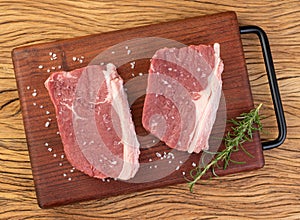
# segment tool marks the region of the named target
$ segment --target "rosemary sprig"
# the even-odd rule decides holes
[[[232,131],[227,133],[223,139],[224,140],[225,148],[223,151],[217,152],[213,152],[205,151],[204,153],[214,154],[215,155],[214,159],[209,162],[206,166],[202,167],[200,165],[191,171],[190,174],[192,180],[188,180],[188,185],[191,192],[193,192],[193,188],[197,181],[201,179],[206,172],[211,169],[213,175],[216,176],[218,175],[215,173],[215,167],[220,168],[218,163],[222,161],[224,162],[223,169],[225,169],[229,166],[229,162],[242,164],[243,162],[235,161],[231,159],[231,154],[240,150],[240,149],[244,151],[248,156],[253,157],[242,145],[248,141],[252,141],[253,133],[255,130],[261,131],[262,129],[261,119],[259,113],[260,107],[261,109],[262,103],[256,108],[251,110],[250,112],[241,114],[238,118],[228,121],[233,124]]]

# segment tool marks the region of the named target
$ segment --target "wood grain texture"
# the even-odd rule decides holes
[[[0,100],[1,104],[0,113],[0,176],[0,219],[58,219],[135,218],[139,219],[152,218],[172,218],[179,219],[183,216],[188,219],[299,219],[300,201],[299,177],[300,165],[299,153],[300,127],[299,113],[300,99],[299,76],[300,62],[299,0],[277,1],[268,0],[259,3],[253,0],[245,1],[237,1],[225,0],[221,2],[211,1],[202,2],[198,1],[116,1],[47,1],[40,2],[32,1],[1,1],[0,22]],[[224,177],[210,181],[203,181],[204,185],[197,186],[195,195],[188,192],[185,184],[105,199],[100,201],[85,202],[47,210],[40,210],[37,205],[34,190],[19,104],[10,53],[13,48],[26,45],[121,29],[225,11],[232,10],[236,11],[241,25],[255,24],[260,26],[267,32],[270,42],[288,127],[288,137],[284,144],[277,149],[264,152],[266,164],[264,168],[258,171]],[[245,55],[255,103],[264,102],[263,112],[267,117],[263,122],[269,134],[262,134],[263,139],[276,138],[277,131],[263,63],[256,38],[250,35],[243,37]]]

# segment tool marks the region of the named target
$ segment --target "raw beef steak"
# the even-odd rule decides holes
[[[183,47],[179,49],[175,48],[166,48],[158,50],[152,58],[148,78],[147,93],[145,98],[142,121],[144,127],[150,132],[166,143],[169,147],[184,151],[199,153],[201,150],[209,148],[208,143],[209,138],[215,119],[221,96],[222,85],[221,74],[223,70],[223,63],[220,57],[220,45],[216,43],[213,47],[204,45]]]
[[[139,146],[131,116],[126,94],[123,88],[123,81],[117,73],[116,68],[113,64],[108,64],[104,66],[95,65],[86,67],[69,72],[58,72],[54,73],[46,80],[45,84],[55,108],[58,125],[66,156],[71,164],[77,169],[93,177],[100,178],[111,177],[126,180],[133,177],[136,173],[139,167],[138,156],[139,158]]]

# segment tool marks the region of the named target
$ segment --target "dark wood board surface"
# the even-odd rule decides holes
[[[111,180],[105,182],[87,176],[78,171],[73,169],[64,156],[63,149],[56,123],[54,109],[44,85],[45,81],[51,73],[59,69],[68,71],[87,65],[106,49],[124,41],[144,37],[158,37],[175,40],[186,45],[195,44],[211,44],[217,42],[221,44],[221,56],[226,67],[222,76],[223,82],[223,91],[226,102],[226,109],[221,107],[219,113],[225,112],[228,119],[236,116],[253,108],[253,103],[243,52],[236,15],[232,11],[219,14],[182,20],[159,24],[123,30],[84,37],[18,48],[13,51],[13,59],[28,145],[38,200],[41,207],[49,207],[79,201],[110,196],[144,190],[179,183],[185,182],[183,171],[187,177],[189,172],[193,167],[193,162],[198,164],[200,155],[192,154],[184,163],[180,163],[186,155],[182,154],[172,161],[172,166],[180,166],[180,170],[175,170],[169,175],[159,180],[134,183]],[[232,165],[226,170],[217,172],[221,175],[256,169],[262,167],[264,163],[259,135],[255,133],[254,141],[244,145],[255,158],[251,158],[240,152],[233,156],[247,163],[241,165]],[[149,159],[157,160],[156,151],[161,153],[171,151],[162,143],[158,143],[153,147],[142,150],[140,162],[146,164],[145,169],[141,169],[137,175],[146,177],[152,176],[152,172],[161,173],[169,166],[160,165],[147,165]],[[140,77],[138,73],[146,73],[150,60],[142,59],[136,61],[135,69],[131,69],[130,63],[122,65],[117,69],[128,85],[131,79]],[[132,107],[133,116],[138,134],[145,136],[145,132],[141,126],[140,119],[142,110],[143,96],[135,101]],[[131,52],[130,56],[140,57],[141,52],[145,45],[130,45]],[[115,59],[122,60],[128,51],[125,50],[124,54],[113,54]],[[136,91],[145,89],[142,83],[136,85]],[[161,47],[173,45],[161,45],[155,45]],[[104,61],[109,62],[111,57]],[[47,120],[50,125],[46,127]]]

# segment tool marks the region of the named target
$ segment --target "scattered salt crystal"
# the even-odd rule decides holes
[[[64,154],[62,154],[61,157],[62,160],[64,158]]]
[[[152,169],[152,166],[149,166],[150,169]]]
[[[52,148],[48,148],[48,151],[51,152],[52,152],[53,149]]]
[[[113,54],[115,54],[115,51],[110,52]]]
[[[54,70],[57,68],[54,66],[52,66],[51,69]]]
[[[131,69],[134,69],[135,65],[135,61],[134,61],[130,63],[131,67]]]
[[[75,171],[72,169],[69,171],[72,173]]]
[[[170,163],[172,163],[172,161],[167,161]]]
[[[60,65],[59,64],[58,69],[61,69],[63,67]]]
[[[180,166],[177,166],[175,169],[175,170],[179,170]]]
[[[157,165],[154,165],[154,168],[157,168]]]
[[[104,65],[104,62],[101,62],[100,65]]]
[[[201,69],[198,67],[197,70],[199,73]]]
[[[153,159],[149,158],[149,162],[152,162],[152,160]]]
[[[127,50],[127,55],[130,55],[131,54],[131,50]]]
[[[53,52],[49,52],[49,55],[52,56],[53,54]]]
[[[44,106],[42,105],[40,105],[41,110]]]
[[[52,121],[52,119],[50,118],[48,118],[48,121]]]
[[[47,147],[50,145],[46,142],[44,145]]]
[[[111,164],[116,165],[117,163],[117,161],[112,161]]]
[[[59,163],[59,166],[63,166],[63,163]]]
[[[105,179],[100,179],[104,182],[105,182]]]
[[[182,175],[185,175],[185,172],[183,170]]]
[[[78,61],[81,63],[83,63],[83,60],[81,59]]]
[[[46,111],[46,115],[49,115],[51,113],[48,111]]]
[[[134,76],[135,76],[133,72],[131,75]]]
[[[125,48],[127,51],[129,47],[127,46],[125,46]]]
[[[115,181],[117,181],[117,178],[114,178]]]
[[[143,74],[144,73],[139,73],[139,76],[142,76]]]
[[[110,182],[110,179],[105,180],[108,182]]]
[[[83,59],[86,57],[82,56],[79,58]]]
[[[33,105],[34,106],[36,106],[38,104],[34,102]]]
[[[75,167],[72,167],[73,170],[75,170]]]
[[[39,65],[38,68],[41,69],[43,68],[43,65]]]
[[[77,58],[75,57],[74,57],[71,59],[75,62]]]
[[[25,87],[28,89],[26,90],[30,90],[30,86]]]
[[[57,157],[57,153],[56,155],[54,152],[53,157]]]
[[[193,167],[196,167],[196,163],[194,161],[192,164]]]
[[[62,175],[65,177],[68,175],[65,173]]]
[[[68,181],[71,181],[73,179],[70,177],[69,176]]]
[[[58,131],[55,133],[58,135],[60,135],[60,132]]]
[[[47,73],[50,73],[51,70],[49,69],[47,69]]]
[[[32,95],[34,97],[38,96],[37,95],[37,92],[33,92]]]
[[[157,141],[154,139],[153,138],[152,143],[155,143]]]
[[[54,53],[51,55],[54,57],[58,56]]]
[[[169,71],[172,71],[172,68],[168,68]]]
[[[163,156],[158,152],[156,152],[156,156],[159,157]]]
[[[48,120],[45,124],[45,127],[49,127],[50,126],[50,122]]]

